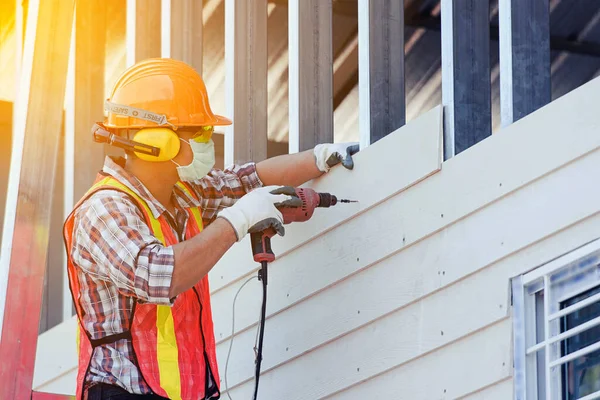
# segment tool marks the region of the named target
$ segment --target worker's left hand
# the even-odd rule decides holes
[[[347,169],[353,169],[354,164],[352,156],[358,152],[360,148],[358,142],[353,142],[349,143],[323,144],[317,145],[314,149],[314,153],[316,164],[319,170],[323,172],[328,172],[330,168],[340,163]]]

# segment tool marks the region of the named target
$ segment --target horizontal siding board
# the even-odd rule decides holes
[[[438,351],[428,354],[421,358],[379,376],[331,397],[336,400],[375,399],[389,399],[404,398],[413,400],[456,399],[471,391],[510,376],[511,372],[512,325],[510,319],[504,320]]]
[[[393,350],[378,343],[379,337],[385,337],[387,343],[393,342],[400,332],[386,331],[375,326],[359,335],[348,335],[316,352],[309,353],[302,359],[303,369],[293,363],[282,366],[277,374],[266,374],[261,377],[259,393],[265,398],[294,400],[323,398],[333,394],[334,389],[352,381],[362,383],[332,397],[338,399],[365,399],[394,398],[425,399],[441,398],[445,393],[448,398],[454,398],[510,375],[511,319],[505,318],[495,324],[455,343],[396,368],[391,369],[371,379],[362,382],[358,377],[380,369],[380,364],[404,348],[397,345]],[[253,388],[251,381],[231,391],[232,398],[248,398]],[[463,368],[452,368],[456,365],[463,365]]]
[[[401,223],[406,226],[405,241],[393,241],[396,250],[423,238],[467,216],[473,212],[593,150],[600,146],[600,124],[594,104],[600,101],[600,77],[555,101],[526,118],[515,123],[443,164],[443,173],[434,175],[389,200],[401,212],[390,216],[385,225],[391,229]],[[406,152],[396,153],[391,157],[383,157],[383,151],[388,147],[383,139],[358,155],[355,171],[348,172],[338,168],[315,184],[316,188],[344,196],[356,193],[359,200],[364,201],[365,196],[386,197],[378,188],[393,186],[398,179],[387,181],[383,178],[413,169],[412,161],[415,154],[421,157],[422,148],[406,146]],[[285,260],[286,253],[323,231],[314,228],[315,224],[323,223],[338,213],[349,213],[329,225],[330,229],[351,217],[358,218],[366,206],[361,202],[359,212],[343,207],[318,211],[317,217],[307,223],[291,225],[287,228],[288,233],[285,238],[274,238],[274,248],[281,262]],[[250,257],[249,244],[246,240],[232,248],[210,274],[212,291],[217,291],[254,271],[257,267]],[[360,179],[356,174],[364,165],[369,165]],[[415,121],[400,129],[397,133],[414,126]],[[543,152],[539,151],[539,143],[545,143]],[[359,156],[364,156],[365,163],[361,166]],[[402,160],[407,154],[411,155],[405,164]],[[397,138],[398,134],[392,134],[385,138]],[[390,196],[395,191],[388,190]]]
[[[463,397],[459,400],[509,400],[514,398],[514,391],[513,382],[512,378],[510,378],[494,384],[475,393]]]
[[[418,232],[423,226],[417,221],[406,221],[413,218],[413,213],[398,213],[393,211],[415,209],[428,200],[411,198],[417,191],[411,190],[363,214],[289,254],[283,262],[275,262],[270,270],[269,301],[268,314],[274,315],[330,287],[340,281],[385,258],[385,263],[394,263],[393,258],[387,258],[400,248],[399,257],[405,252],[416,255],[404,258],[402,273],[410,276],[410,271],[418,268],[419,295],[432,292],[522,248],[600,211],[600,203],[596,200],[600,194],[600,187],[589,183],[600,181],[600,149],[511,194],[421,242],[403,249],[400,237],[412,238],[411,232]],[[231,305],[237,289],[236,283],[213,295],[215,330],[218,342],[228,337],[231,329]],[[237,312],[236,326],[241,331],[255,323],[261,300],[257,284],[240,294],[239,300],[245,309]],[[421,221],[423,225],[427,224],[427,215]],[[420,185],[428,185],[428,180]]]
[[[416,302],[414,297],[420,297],[419,291],[420,273],[413,268],[408,274],[403,273],[402,264],[395,262],[373,267],[358,276],[319,294],[289,310],[273,317],[266,326],[263,365],[264,374],[275,366],[335,339],[354,343],[363,337],[374,343],[372,359],[364,359],[365,364],[374,363],[369,369],[362,365],[360,374],[355,373],[339,376],[337,372],[330,372],[332,391],[336,391],[408,361],[494,323],[507,316],[508,290],[508,279],[505,268],[491,268]],[[233,388],[237,383],[253,380],[254,356],[252,349],[256,337],[255,330],[249,330],[234,339],[235,349],[232,353],[228,370],[228,384]],[[351,354],[344,354],[345,364],[359,365],[364,354],[349,347]],[[229,345],[228,341],[218,346],[219,364],[224,366]],[[308,367],[306,363],[309,358],[291,361],[298,371]],[[397,304],[412,304],[382,318],[382,313],[395,308]],[[374,318],[378,319],[340,339],[342,335]]]
[[[348,220],[407,188],[439,170],[441,166],[441,107],[436,107],[408,125],[387,136],[385,139],[355,155],[355,170],[349,171],[340,166],[332,169],[326,176],[307,185],[317,190],[334,194],[341,198],[349,198],[361,201],[354,204],[342,204],[326,210],[316,210],[315,215],[308,223],[287,225],[285,238],[275,237],[273,241],[273,249],[279,259],[283,259],[286,253],[330,229]],[[209,275],[212,292],[215,292],[257,269],[257,264],[253,261],[248,237],[227,252]],[[374,174],[376,170],[393,171],[392,175],[383,172]]]

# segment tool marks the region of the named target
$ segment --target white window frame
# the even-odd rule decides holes
[[[528,273],[512,278],[514,349],[514,387],[516,400],[534,400],[545,398],[549,400],[562,400],[562,365],[577,358],[600,349],[600,341],[565,356],[561,356],[560,344],[564,340],[593,327],[600,325],[600,316],[567,331],[561,333],[560,320],[564,316],[600,300],[600,292],[561,310],[559,304],[600,285],[600,238],[568,253]],[[543,338],[538,340],[539,327],[537,323],[541,316],[539,311],[543,312]],[[600,390],[579,399],[581,400],[600,399]],[[543,311],[535,302],[543,293]],[[538,354],[545,354],[542,360],[543,369],[538,364]],[[543,376],[538,378],[539,371],[544,372],[545,378],[542,383]],[[539,385],[545,393],[538,394]]]

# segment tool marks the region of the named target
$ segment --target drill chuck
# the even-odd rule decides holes
[[[317,206],[317,207],[326,208],[333,206],[337,204],[337,200],[336,196],[329,193],[318,193],[319,197],[319,202]]]

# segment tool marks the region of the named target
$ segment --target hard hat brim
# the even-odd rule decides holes
[[[215,118],[217,122],[216,122],[212,125],[217,126],[224,126],[231,125],[232,123],[232,121],[230,119],[223,116],[218,115],[214,115]]]

